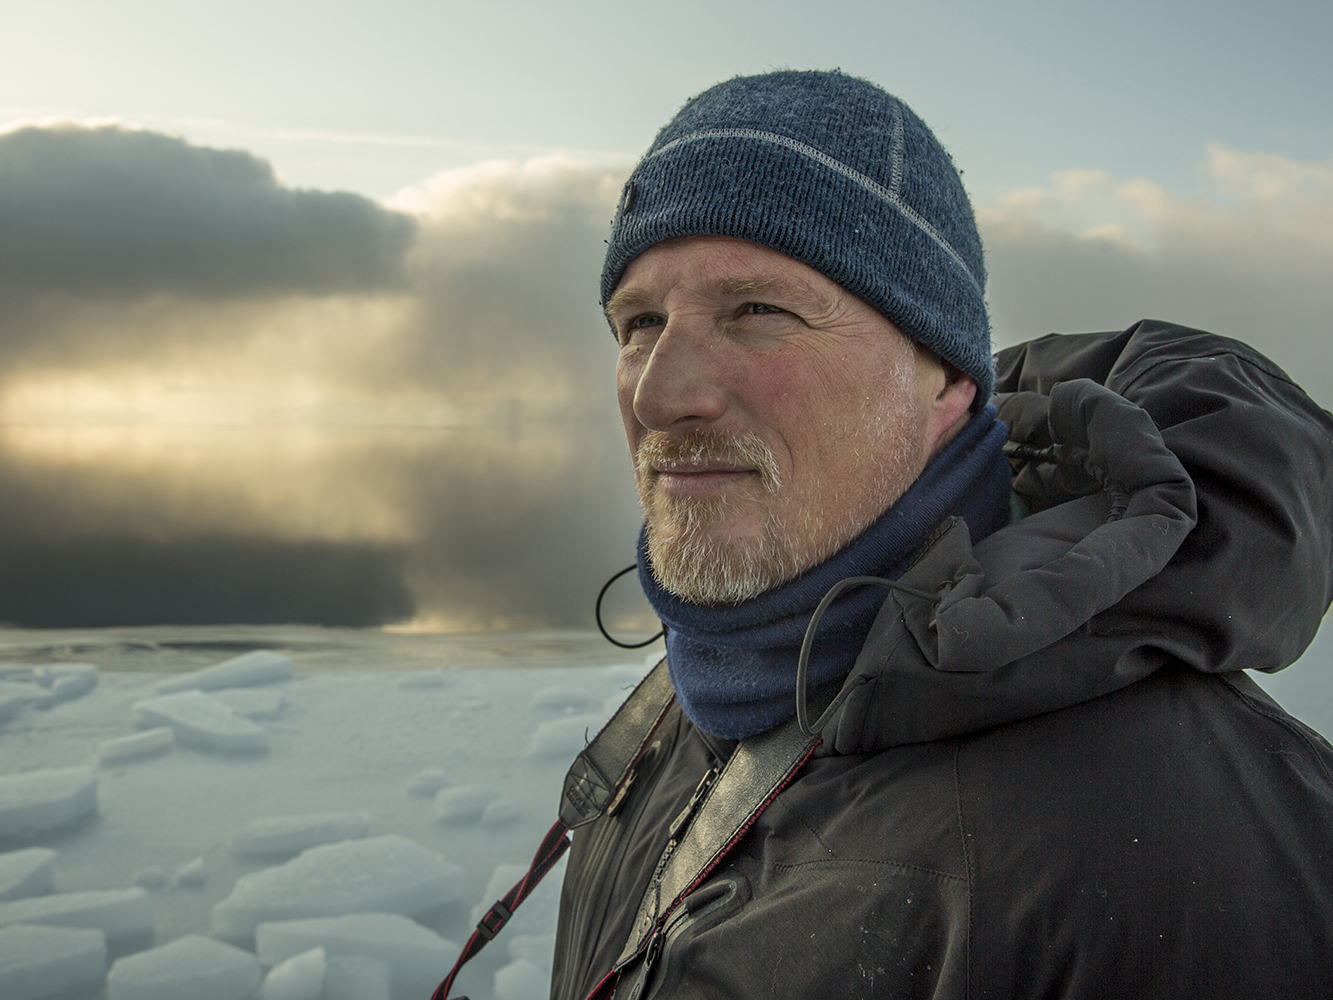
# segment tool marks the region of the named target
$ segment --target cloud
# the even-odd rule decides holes
[[[1270,154],[1236,151],[1216,144],[1206,149],[1204,193],[1192,198],[1177,197],[1143,178],[1120,181],[1098,170],[1054,173],[1048,186],[1011,192],[977,209],[988,253],[992,315],[998,344],[1013,343],[1045,332],[1124,328],[1143,316],[1167,319],[1245,340],[1271,356],[1326,406],[1333,403],[1333,367],[1328,346],[1333,299],[1333,161],[1300,163]]]
[[[614,398],[615,349],[596,300],[603,239],[625,171],[557,158],[484,164],[434,177],[380,206],[333,194],[305,203],[315,212],[346,198],[361,206],[369,268],[316,267],[318,261],[363,259],[291,238],[276,256],[261,225],[237,224],[185,204],[225,197],[198,177],[223,171],[214,155],[166,137],[111,129],[96,141],[147,140],[160,176],[144,188],[192,189],[193,198],[120,203],[124,229],[143,236],[123,249],[69,206],[102,198],[108,157],[45,202],[43,220],[87,234],[81,269],[47,258],[51,272],[31,281],[21,315],[0,316],[0,414],[0,466],[9,471],[1,545],[35,584],[28,598],[0,572],[0,620],[43,623],[223,620],[230,615],[367,625],[413,616],[423,625],[477,629],[591,624],[591,602],[604,578],[631,561],[638,514]],[[214,248],[218,264],[265,253],[287,279],[182,275],[166,265],[173,240]],[[305,198],[276,184],[266,164],[242,154],[223,165],[258,185],[258,203]],[[349,225],[338,239],[360,239]]]
[[[403,279],[403,257],[413,238],[412,219],[355,194],[294,190],[282,186],[268,163],[246,152],[199,147],[167,135],[112,125],[93,127],[65,124],[45,127],[25,126],[0,133],[0,286],[8,294],[122,298],[162,293],[209,298],[331,293],[399,286]]]

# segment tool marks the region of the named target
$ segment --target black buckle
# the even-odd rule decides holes
[[[477,930],[488,942],[493,939],[513,916],[513,912],[500,900],[492,906],[477,925]],[[499,918],[492,926],[490,922],[494,916]]]

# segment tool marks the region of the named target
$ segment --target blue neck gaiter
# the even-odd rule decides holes
[[[638,546],[638,575],[645,594],[666,628],[669,672],[683,711],[702,731],[735,741],[757,734],[794,717],[796,664],[805,630],[818,602],[833,585],[849,576],[868,575],[897,578],[925,545],[934,529],[949,515],[965,519],[974,543],[1003,525],[1008,517],[1011,473],[1002,449],[1008,430],[989,404],[932,460],[900,499],[862,534],[829,559],[783,585],[740,604],[707,606],[687,602],[663,590],[651,572],[643,531]],[[859,587],[844,594],[831,605],[820,625],[816,655],[811,658],[809,681],[811,690],[846,677],[886,596],[879,588]]]

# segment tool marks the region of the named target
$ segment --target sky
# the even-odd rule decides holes
[[[964,172],[986,245],[996,347],[1054,330],[1121,329],[1148,315],[1246,339],[1291,371],[1323,406],[1333,405],[1329,340],[1333,274],[1333,7],[1325,3],[672,3],[468,3],[441,0],[329,3],[4,2],[0,6],[0,599],[0,619],[27,624],[292,620],[447,629],[587,625],[597,585],[632,559],[637,513],[610,389],[615,355],[595,301],[602,240],[625,174],[655,132],[687,97],[721,78],[775,68],[843,68],[898,93],[930,123]]]

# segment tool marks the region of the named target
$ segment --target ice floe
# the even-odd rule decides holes
[[[33,672],[33,678],[41,686],[49,689],[57,702],[73,700],[90,692],[98,685],[99,671],[97,665],[86,663],[57,663],[36,668]]]
[[[98,930],[61,928],[41,926],[11,926],[0,928],[0,996],[7,1000],[38,1000],[68,994],[78,989],[99,986],[106,974],[107,946],[104,935]]]
[[[139,724],[143,726],[166,726],[171,728],[181,743],[217,751],[233,753],[252,753],[267,750],[269,743],[267,731],[250,720],[237,715],[222,702],[201,692],[193,690],[146,699],[132,706]]]
[[[50,894],[0,903],[0,927],[27,924],[100,930],[105,934],[108,946],[114,951],[130,950],[151,943],[154,931],[152,914],[147,895],[142,888],[80,891]]]
[[[0,777],[0,839],[27,839],[44,832],[74,824],[93,815],[97,807],[97,778],[90,766],[34,770]]]
[[[54,891],[53,870],[57,852],[49,848],[33,847],[0,854],[0,901],[12,900],[49,894]]]
[[[161,753],[171,749],[175,742],[174,730],[168,726],[163,726],[104,741],[98,744],[97,755],[100,763],[106,766]]]
[[[340,917],[260,923],[255,931],[256,949],[262,965],[275,965],[315,947],[323,948],[331,963],[339,956],[364,956],[384,961],[391,971],[394,988],[425,996],[445,976],[459,954],[459,945],[401,915],[385,913],[367,913]]]
[[[250,1000],[260,981],[260,967],[253,954],[212,939],[197,935],[187,935],[165,945],[118,959],[113,965],[107,978],[107,1000]]]
[[[538,757],[573,759],[601,729],[606,722],[607,716],[603,714],[583,714],[556,719],[540,724],[530,737],[530,752]]]
[[[245,875],[238,879],[230,895],[212,908],[212,932],[226,940],[249,941],[257,925],[264,922],[354,913],[381,912],[414,915],[443,906],[459,898],[462,884],[462,870],[436,853],[400,835],[392,834],[311,848],[285,864]]]
[[[436,818],[443,823],[459,824],[479,821],[487,806],[500,797],[498,792],[491,788],[478,785],[465,785],[441,789],[435,796]]]
[[[235,833],[229,843],[230,853],[241,858],[257,858],[291,857],[311,847],[366,837],[370,823],[369,813],[356,812],[261,818],[252,821]]]
[[[291,677],[293,672],[292,657],[269,650],[255,650],[200,670],[174,676],[157,684],[156,690],[160,695],[192,690],[209,691],[271,683]]]
[[[261,990],[261,1000],[320,1000],[324,992],[327,958],[324,948],[318,946],[293,956],[274,966],[264,978]]]
[[[47,691],[38,684],[11,680],[0,680],[0,725],[15,717],[24,709],[50,697]]]

